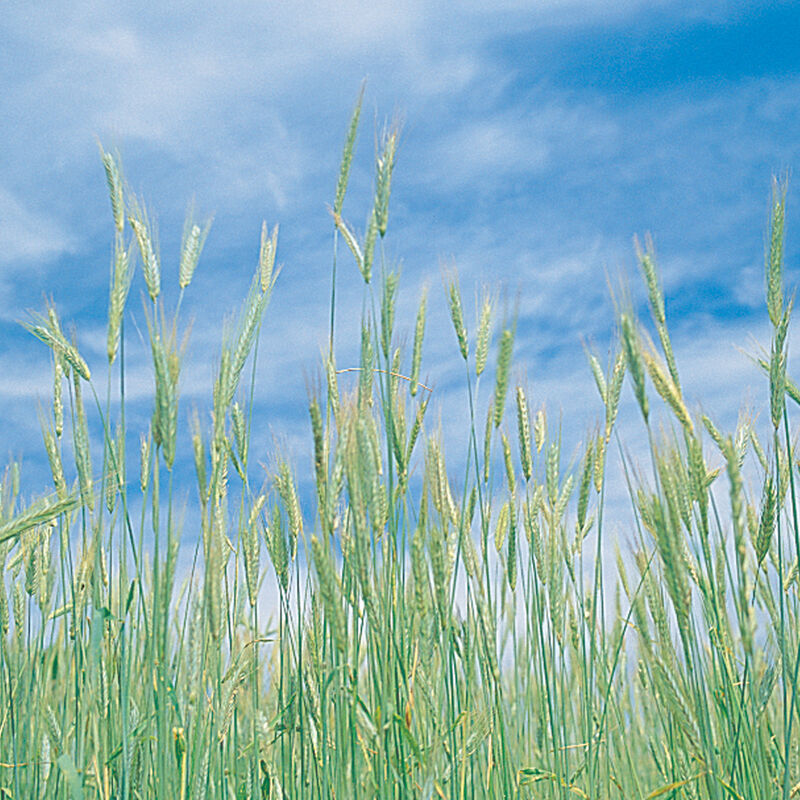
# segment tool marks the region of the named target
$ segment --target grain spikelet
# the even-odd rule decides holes
[[[367,405],[371,406],[373,402],[373,385],[374,353],[372,345],[372,334],[369,325],[362,323],[361,330],[361,341],[360,368],[358,384],[358,402],[360,409]]]
[[[281,461],[278,472],[275,478],[275,483],[287,514],[289,523],[290,558],[295,559],[298,537],[302,534],[303,522],[295,482],[287,462]]]
[[[45,446],[57,496],[60,501],[64,501],[67,496],[67,488],[60,451],[56,437],[50,429],[46,429],[43,424],[42,428]]]
[[[509,586],[513,592],[516,588],[517,570],[517,527],[516,504],[513,495],[509,503],[509,528],[506,573]]]
[[[659,338],[671,379],[680,394],[681,389],[677,366],[667,327],[665,326],[659,326],[658,329]]]
[[[425,399],[418,405],[417,410],[410,434],[404,460],[405,465],[410,464],[412,452],[420,434],[425,413],[431,396],[427,395]]]
[[[257,331],[270,297],[269,293],[261,293],[260,288],[260,280],[257,272],[253,280],[242,311],[237,331],[236,340],[231,353],[230,371],[224,389],[223,397],[225,409],[229,406],[232,401],[243,368],[252,349]]]
[[[410,381],[410,395],[415,396],[417,392],[420,372],[422,348],[425,328],[427,305],[427,288],[423,288],[422,295],[416,318],[415,333],[413,345]]]
[[[342,235],[347,245],[354,257],[360,272],[364,276],[364,255],[360,246],[354,233],[345,221],[338,214],[334,214],[334,219],[337,229]]]
[[[537,452],[540,453],[544,444],[546,437],[546,413],[543,405],[537,412],[534,421],[534,442]]]
[[[217,735],[217,741],[220,746],[223,744],[226,738],[232,721],[237,698],[245,681],[248,676],[248,672],[242,664],[238,669],[233,680],[227,682],[223,696],[221,705],[223,709],[222,719],[220,725]]]
[[[566,478],[563,483],[554,510],[554,520],[559,521],[563,518],[568,503],[571,496],[574,483],[574,475],[570,474]]]
[[[545,467],[545,485],[550,506],[553,507],[557,504],[558,492],[560,453],[560,440],[553,440],[548,449]]]
[[[510,501],[506,501],[501,507],[496,522],[494,538],[495,548],[498,553],[502,550],[508,532],[510,513]]]
[[[523,388],[518,385],[516,394],[517,404],[517,412],[518,434],[522,469],[526,482],[530,480],[532,472],[531,437],[530,420],[527,400]]]
[[[395,162],[396,152],[399,135],[399,123],[394,123],[383,135],[383,142],[382,151],[377,159],[376,168],[376,180],[375,213],[377,228],[381,238],[385,236],[388,223],[388,210],[392,175]]]
[[[600,434],[597,438],[594,459],[594,486],[597,493],[600,494],[603,484],[606,455],[607,440],[605,434]]]
[[[469,528],[471,527],[474,519],[474,515],[476,508],[478,496],[477,487],[473,485],[468,499],[462,524]]]
[[[758,535],[759,521],[758,516],[754,504],[748,502],[746,505],[746,514],[747,528],[750,534],[752,540],[755,546],[756,539]],[[762,504],[764,499],[762,495]]]
[[[743,484],[740,469],[740,463],[733,442],[729,436],[725,442],[724,454],[726,459],[730,485],[730,494],[731,510],[737,556],[741,566],[743,567],[746,553],[743,536],[744,522]]]
[[[476,347],[476,354],[475,363],[476,375],[480,376],[483,372],[487,363],[490,340],[490,331],[493,308],[491,299],[488,293],[484,293],[479,319]]]
[[[248,446],[249,442],[247,434],[247,422],[243,411],[237,400],[231,407],[231,420],[235,443],[238,456],[243,468],[246,469],[248,458]]]
[[[231,351],[228,342],[223,341],[219,365],[212,392],[213,404],[212,418],[213,424],[211,441],[212,451],[212,465],[214,458],[214,453],[221,451],[224,447],[226,414],[229,402],[227,395],[227,388],[230,382],[231,362]]]
[[[129,223],[134,232],[142,261],[143,272],[149,296],[154,303],[160,294],[161,282],[160,262],[158,252],[157,234],[154,224],[151,224],[145,205],[134,198],[133,205],[129,219]]]
[[[775,432],[779,428],[785,407],[786,365],[786,352],[774,341],[772,347],[769,365],[770,399],[770,407],[771,419]]]
[[[606,421],[605,436],[607,442],[610,438],[611,434],[616,419],[623,383],[627,365],[624,349],[620,349],[617,353],[615,358],[611,376],[608,386],[608,390],[606,402]]]
[[[607,402],[607,386],[603,370],[596,355],[586,347],[586,353],[600,397],[604,404]]]
[[[372,552],[369,533],[362,514],[357,513],[351,516],[354,523],[354,534],[349,547],[345,548],[343,542],[343,551],[346,557],[353,565],[368,613],[370,624],[377,628],[379,624],[374,603],[370,568],[372,560]],[[354,593],[352,601],[355,608],[357,604]],[[373,527],[377,526],[373,517]]]
[[[372,211],[369,217],[364,239],[363,258],[361,265],[362,276],[366,284],[370,284],[378,226],[376,209],[373,205]]]
[[[120,333],[123,314],[130,288],[133,274],[132,265],[132,243],[126,251],[120,238],[118,238],[115,245],[115,254],[109,298],[108,324],[107,331],[107,353],[109,364],[114,362],[119,345]]]
[[[780,448],[776,451],[778,458],[778,478],[776,487],[778,492],[778,508],[784,508],[787,493],[790,483],[790,463],[784,448]]]
[[[648,289],[648,294],[651,311],[658,333],[672,382],[680,395],[680,383],[672,346],[666,325],[664,297],[656,269],[654,249],[652,239],[648,234],[645,244],[645,250],[642,250],[637,238],[635,244],[637,255]]]
[[[484,435],[483,460],[483,482],[488,484],[491,458],[491,446],[493,427],[493,422],[494,414],[493,403],[490,401],[487,411],[487,416]]]
[[[543,500],[543,486],[537,485],[533,495],[526,498],[523,504],[523,521],[527,539],[529,546],[533,547],[533,552],[540,567],[542,566],[543,553],[542,549],[541,534],[538,517]]]
[[[363,82],[353,111],[344,145],[337,182],[333,209],[335,214],[341,214],[344,199],[348,183],[354,148],[358,128],[365,87]]]
[[[40,575],[38,564],[39,554],[39,545],[41,533],[41,529],[37,527],[27,530],[21,537],[22,560],[25,574],[24,587],[26,594],[32,597],[37,593]]]
[[[649,406],[645,388],[645,375],[638,335],[632,317],[627,313],[623,313],[620,318],[620,327],[627,366],[630,372],[634,386],[634,393],[646,423],[649,417]]]
[[[391,365],[388,376],[389,380],[389,396],[391,399],[393,409],[398,407],[399,382],[401,377],[406,377],[401,375],[402,360],[403,352],[401,347],[395,347],[391,359]]]
[[[472,538],[470,526],[475,504],[476,493],[473,491],[470,497],[470,506],[460,528],[461,532],[460,539],[461,549],[465,570],[470,578],[475,578],[478,574],[478,559],[474,542]]]
[[[652,239],[648,236],[646,240],[646,249],[643,250],[637,237],[633,238],[638,260],[647,284],[649,300],[654,319],[657,325],[663,326],[665,322],[665,307],[662,288],[659,281],[655,263]]]
[[[327,482],[327,455],[324,435],[322,415],[317,397],[312,397],[309,402],[309,413],[311,422],[314,451],[314,466],[317,489],[320,502],[324,500]]]
[[[417,526],[413,535],[411,551],[412,571],[414,582],[414,589],[418,615],[422,617],[426,614],[427,600],[430,591],[428,569],[425,554],[425,536],[427,492],[423,489]]]
[[[795,558],[786,572],[786,575],[783,582],[783,588],[784,592],[788,592],[793,583],[798,581],[800,574],[800,566],[797,558]],[[771,602],[772,606],[769,610],[774,624],[777,624],[777,619],[778,619],[774,605],[774,600],[768,602],[765,598],[765,604]]]
[[[72,368],[76,372],[85,380],[90,380],[90,375],[88,367],[78,352],[74,337],[72,342],[68,342],[61,329],[55,308],[51,303],[48,307],[48,327],[53,337],[60,343],[62,350],[61,354],[65,360]]]
[[[682,425],[690,436],[693,432],[693,425],[688,411],[682,398],[680,391],[669,376],[665,373],[657,358],[651,353],[645,350],[641,355],[656,390],[661,397],[670,407]]]
[[[615,549],[615,560],[619,579],[626,596],[630,601],[631,598],[631,587],[628,579],[627,572],[621,550],[618,542],[615,542],[614,551]]]
[[[752,426],[749,431],[749,438],[760,465],[762,469],[765,473],[769,471],[770,468],[765,453],[755,430]]]
[[[706,550],[709,531],[708,513],[709,507],[709,494],[708,489],[710,484],[709,475],[703,453],[701,440],[699,436],[693,435],[687,438],[690,493],[693,499],[698,505],[700,512],[700,531],[702,535],[702,547]]]
[[[26,625],[25,625],[27,616],[26,612],[27,606],[24,596],[21,583],[18,579],[13,582],[12,589],[12,607],[16,638],[17,638],[17,646],[21,648],[24,640]]]
[[[691,592],[686,575],[686,566],[680,541],[681,529],[674,485],[663,480],[667,477],[668,468],[666,463],[662,461],[658,465],[666,502],[656,497],[651,498],[652,524],[655,531],[656,542],[664,567],[664,576],[667,588],[674,607],[679,627],[683,636],[687,636],[690,610]]]
[[[251,608],[255,606],[257,600],[259,572],[259,549],[260,539],[258,533],[259,518],[267,498],[262,492],[256,500],[251,510],[247,526],[243,533],[243,544],[245,576],[249,600]]]
[[[505,328],[500,341],[494,395],[494,426],[499,428],[504,413],[509,374],[511,365],[514,336],[512,328]]]
[[[329,554],[317,536],[312,536],[311,544],[313,560],[319,583],[320,591],[327,619],[331,629],[335,643],[340,652],[344,653],[347,648],[347,630],[346,621],[342,604],[341,590]]]
[[[698,436],[693,435],[686,437],[689,486],[691,498],[700,504],[707,503],[707,470],[702,449],[702,442]]]
[[[645,553],[641,551],[636,551],[635,559],[643,584],[648,608],[661,642],[665,645],[670,644],[670,632],[662,590],[655,578],[653,570],[647,567],[650,563]],[[645,621],[643,610],[638,622],[641,631],[647,631],[650,627]]]
[[[563,641],[564,613],[565,606],[563,585],[564,558],[560,557],[557,551],[558,544],[556,536],[552,534],[549,545],[548,562],[545,567],[550,572],[547,585],[548,607],[552,627],[559,643]]]
[[[55,434],[59,439],[63,432],[64,417],[63,396],[63,380],[64,372],[60,357],[54,351],[53,356],[54,378],[53,405],[53,413],[55,428]]]
[[[504,431],[501,435],[501,439],[503,451],[508,489],[513,494],[515,490],[515,474],[512,459],[510,443]]]
[[[182,237],[179,270],[179,287],[184,290],[191,282],[212,223],[210,218],[202,227],[194,221],[191,209],[185,221]]]
[[[357,460],[353,465],[360,474],[361,485],[366,497],[367,505],[374,532],[378,538],[383,530],[386,520],[388,509],[385,492],[380,482],[380,476],[382,472],[380,448],[378,441],[377,429],[371,416],[366,418],[362,416],[357,420],[356,438],[358,449]]]
[[[281,586],[285,593],[288,589],[289,571],[288,567],[289,561],[284,524],[280,507],[277,503],[273,508],[271,522],[265,533],[268,552]]]
[[[194,410],[190,421],[195,470],[198,483],[198,489],[201,502],[204,507],[207,499],[206,453],[202,430],[200,424],[198,413]]]
[[[383,282],[383,288],[381,308],[381,343],[384,357],[388,359],[389,355],[394,324],[395,309],[396,301],[396,293],[398,282],[398,273],[393,271],[387,274]]]
[[[444,518],[449,517],[450,497],[450,491],[444,457],[438,444],[432,438],[428,443],[426,471],[430,488],[433,505],[437,512]]]
[[[73,442],[76,467],[78,475],[82,501],[90,510],[94,510],[94,501],[91,460],[90,455],[88,429],[78,373],[73,372],[73,382],[75,413],[75,424],[73,430]]]
[[[91,376],[89,369],[85,361],[80,355],[75,345],[68,342],[61,329],[55,309],[52,305],[48,305],[48,317],[34,313],[31,315],[38,324],[24,323],[24,327],[38,339],[51,347],[57,357],[63,358],[82,379],[89,381]]]
[[[149,486],[150,470],[150,460],[152,441],[152,435],[149,431],[147,434],[142,433],[140,437],[140,486],[143,496]]]
[[[364,461],[369,463],[371,456],[368,439],[363,436],[359,439],[356,419],[350,418],[348,428],[355,429],[352,433],[348,433],[346,444],[340,441],[337,459],[340,453],[345,452],[345,459],[344,463],[347,475],[349,495],[349,513],[356,517],[353,524],[359,529],[365,530],[367,526],[367,502],[365,493],[369,488],[364,477],[370,468],[364,466]]]
[[[584,528],[588,506],[589,493],[594,465],[594,447],[591,438],[585,451],[578,496],[577,515],[577,531],[584,535]]]
[[[326,373],[328,400],[338,427],[341,429],[340,418],[341,414],[340,409],[340,398],[335,363],[333,354],[331,353],[326,358]]]
[[[268,293],[272,291],[277,274],[274,270],[277,248],[277,242],[279,227],[276,223],[270,235],[265,220],[262,224],[261,239],[261,243],[259,257],[259,271],[260,285],[262,293]]]
[[[720,451],[724,452],[725,446],[725,440],[721,433],[709,417],[705,414],[700,417],[704,426],[714,442],[716,444]]]
[[[324,510],[326,517],[326,522],[328,530],[332,531],[336,524],[336,514],[339,501],[343,489],[344,483],[346,444],[347,432],[345,428],[340,435],[339,442],[335,453],[332,473],[330,482],[328,486],[327,497]]]
[[[399,393],[396,382],[393,391],[393,412],[391,418],[391,442],[398,475],[403,483],[407,477],[407,464],[405,460],[407,429],[405,396]],[[395,350],[395,358],[392,369],[393,373],[397,373],[400,365],[400,349]]]
[[[460,289],[458,285],[457,279],[454,277],[449,280],[448,291],[449,308],[452,323],[456,334],[460,352],[463,359],[466,361],[468,357],[468,341],[466,328],[464,320]]]
[[[691,531],[692,524],[691,513],[691,499],[689,489],[689,479],[686,463],[677,448],[672,448],[667,458],[667,467],[664,471],[664,483],[669,485],[665,488],[674,497],[677,510],[681,521],[687,533]]]
[[[773,179],[770,219],[769,247],[766,257],[766,284],[767,306],[770,319],[774,327],[778,327],[783,311],[783,268],[785,203],[787,187],[785,182],[781,183]]]
[[[383,475],[381,448],[378,429],[374,416],[370,415],[363,415],[358,418],[358,429],[362,437],[361,441],[363,445],[361,466],[369,465],[366,477],[369,484],[374,483],[375,478]]]
[[[747,452],[749,441],[748,430],[752,424],[752,420],[740,414],[740,418],[737,423],[737,427],[733,437],[733,452],[737,460],[739,469],[742,469]],[[779,458],[783,451],[781,447],[778,451]]]
[[[742,482],[741,465],[732,439],[728,437],[725,442],[725,448],[723,452],[728,469],[728,480],[730,484],[731,516],[733,523],[733,538],[736,555],[737,569],[737,586],[738,590],[737,607],[743,645],[746,653],[751,654],[753,645],[753,624],[752,611],[748,598],[750,588],[746,570],[747,566],[747,555],[744,536],[746,525],[744,509],[744,490]]]
[[[121,466],[124,462],[124,430],[119,423],[114,439],[108,445],[107,457],[104,466],[105,501],[108,512],[112,513],[117,495],[123,484],[123,479],[120,473]]]
[[[62,751],[63,747],[61,727],[55,712],[49,702],[46,707],[44,717],[47,730],[47,734],[50,740],[51,745],[58,755]]]
[[[103,150],[102,146],[98,144],[105,173],[116,231],[121,234],[124,228],[124,210],[123,181],[121,171],[119,167],[119,154],[113,155]]]
[[[176,355],[173,340],[165,342],[153,323],[148,319],[148,325],[155,376],[155,406],[152,423],[153,439],[157,447],[161,448],[168,468],[171,469],[174,461],[177,430],[177,376],[173,377],[176,371],[173,366]]]
[[[430,530],[430,556],[436,602],[439,613],[439,617],[442,628],[446,627],[449,618],[448,609],[449,586],[448,563],[448,547],[446,531],[442,527],[437,525]]]

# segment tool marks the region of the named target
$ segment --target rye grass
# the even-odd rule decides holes
[[[762,443],[749,417],[728,433],[687,406],[668,332],[666,309],[651,242],[637,249],[657,335],[655,344],[629,306],[620,308],[607,370],[591,351],[587,358],[599,393],[598,420],[574,466],[564,467],[559,431],[549,428],[544,408],[531,412],[527,387],[513,387],[516,416],[506,415],[517,321],[508,318],[495,330],[494,299],[484,291],[470,329],[456,276],[448,278],[446,296],[464,374],[467,449],[461,475],[447,468],[448,443],[425,423],[433,392],[422,382],[428,293],[420,296],[410,354],[397,344],[406,336],[395,326],[399,276],[385,261],[383,247],[399,131],[393,126],[380,139],[373,199],[363,239],[342,216],[361,109],[360,95],[347,135],[332,210],[335,225],[329,345],[323,364],[324,388],[308,397],[314,490],[304,497],[285,453],[256,454],[273,467],[263,485],[250,444],[258,338],[277,275],[278,227],[262,229],[260,257],[238,321],[224,333],[207,427],[194,415],[186,446],[177,425],[183,338],[179,310],[210,228],[187,218],[177,279],[180,300],[168,320],[156,230],[145,206],[127,191],[117,157],[102,151],[114,224],[107,344],[110,380],[120,381],[120,402],[101,402],[77,343],[66,338],[53,305],[27,326],[51,351],[54,368],[53,415],[41,423],[55,491],[27,502],[16,463],[8,466],[0,494],[0,796],[8,798],[502,798],[789,798],[800,786],[797,686],[800,663],[796,457],[785,397],[800,398],[786,371],[790,310],[783,284],[784,186],[775,184],[764,284],[773,337],[768,358],[758,359],[768,380],[770,439]],[[136,252],[143,271],[147,328],[155,378],[152,421],[146,431],[129,431],[125,419],[125,317]],[[337,239],[341,235],[363,279],[360,363],[337,368],[335,334]],[[179,575],[180,526],[173,510],[174,471],[184,449],[195,461],[199,523],[191,569]],[[652,479],[617,446],[615,429],[626,372],[630,375],[649,451]],[[611,557],[606,506],[608,481],[628,482],[634,550]],[[654,411],[648,383],[664,403]],[[653,427],[662,410],[673,422]]]

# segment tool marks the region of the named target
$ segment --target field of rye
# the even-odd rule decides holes
[[[490,293],[467,315],[456,278],[446,279],[445,293],[463,371],[466,458],[456,474],[445,465],[450,446],[425,415],[436,399],[420,381],[428,298],[420,297],[416,319],[396,324],[397,275],[382,258],[399,131],[389,127],[379,138],[372,205],[363,237],[341,216],[362,106],[358,100],[347,135],[335,195],[329,346],[307,408],[315,490],[305,498],[287,455],[249,452],[259,335],[275,281],[278,229],[263,228],[259,263],[237,321],[223,336],[207,425],[196,415],[187,431],[177,424],[184,328],[162,301],[160,255],[146,207],[128,190],[115,155],[103,151],[114,229],[107,341],[109,372],[121,399],[100,387],[52,304],[26,326],[51,351],[55,392],[41,428],[54,487],[25,487],[15,463],[4,472],[0,497],[0,798],[85,800],[289,798],[448,798],[590,798],[785,799],[800,793],[800,705],[797,700],[800,635],[798,476],[791,421],[800,392],[785,372],[791,303],[783,288],[784,185],[774,184],[764,282],[773,344],[761,363],[770,412],[767,437],[745,415],[731,432],[687,408],[668,331],[663,294],[651,246],[637,251],[653,319],[639,322],[630,304],[617,306],[616,343],[606,360],[587,353],[598,392],[598,423],[573,471],[563,467],[559,432],[511,380],[516,321],[498,314]],[[126,302],[140,272],[154,379],[152,421],[145,431],[126,427]],[[351,269],[354,260],[364,280],[359,366],[345,381],[336,359],[336,270]],[[179,451],[194,459],[199,530],[189,570],[176,568],[181,531],[173,507],[173,479]],[[635,547],[623,553],[607,533],[606,486],[628,485]],[[632,391],[648,462],[634,465],[615,435],[622,391]],[[209,227],[187,219],[181,250],[178,292],[188,292]],[[657,398],[669,418],[656,421],[648,403]],[[408,352],[398,346],[400,329],[413,331]],[[276,465],[266,481],[258,460]]]

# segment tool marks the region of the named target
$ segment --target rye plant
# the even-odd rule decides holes
[[[399,271],[385,254],[400,129],[389,125],[377,139],[374,189],[363,235],[345,218],[345,199],[359,126],[360,96],[347,133],[333,204],[333,257],[328,344],[308,404],[312,473],[297,480],[291,452],[252,452],[258,344],[277,276],[278,226],[262,228],[260,252],[240,315],[223,333],[207,420],[195,413],[186,432],[179,421],[181,367],[187,332],[179,311],[199,262],[210,223],[186,219],[176,280],[162,265],[153,215],[126,185],[117,155],[100,150],[114,217],[107,341],[108,384],[102,393],[76,339],[67,337],[54,304],[25,324],[51,350],[54,405],[41,424],[54,489],[31,500],[15,463],[6,469],[0,494],[0,793],[4,798],[226,798],[785,798],[800,787],[798,716],[800,547],[790,400],[800,404],[800,392],[787,373],[788,329],[793,305],[782,280],[785,186],[776,183],[771,202],[765,283],[772,342],[761,363],[770,424],[766,437],[746,415],[731,432],[693,410],[680,379],[652,242],[636,246],[653,325],[640,321],[631,302],[619,303],[607,366],[593,350],[586,354],[599,396],[597,423],[574,460],[567,465],[560,435],[529,386],[514,381],[515,315],[500,317],[494,295],[484,291],[472,316],[454,272],[444,279],[455,353],[463,364],[463,400],[450,412],[466,419],[464,459],[453,469],[452,445],[430,421],[437,380],[423,369],[428,295],[423,290],[414,319],[398,323]],[[126,414],[126,322],[136,263],[141,266],[145,326],[154,379],[152,415],[144,430],[130,430]],[[360,273],[363,289],[359,363],[341,363],[335,325],[337,267]],[[182,532],[175,497],[175,471],[189,460],[195,464],[198,531],[183,535],[191,566],[178,569]],[[648,462],[637,463],[617,438],[616,423],[627,375],[638,409]],[[625,485],[630,493],[631,519],[608,519],[607,488]],[[627,525],[625,550],[607,534],[609,526]]]

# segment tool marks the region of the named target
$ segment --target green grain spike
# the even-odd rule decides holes
[[[359,122],[365,88],[365,83],[362,83],[354,110],[352,114],[343,150],[336,188],[334,204],[334,213],[340,216],[348,183],[354,148]]]

